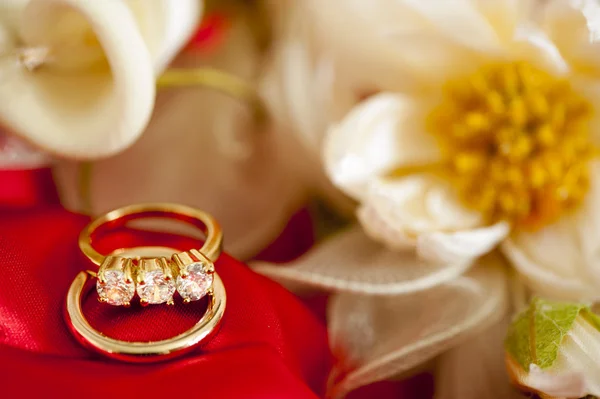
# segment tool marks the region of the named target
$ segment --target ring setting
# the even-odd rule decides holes
[[[143,259],[139,261],[139,265],[137,270],[136,283],[136,291],[140,299],[140,305],[145,306],[151,304],[160,304],[165,303],[168,305],[174,305],[173,296],[176,290],[175,282],[171,262],[165,258],[161,257],[156,259]]]
[[[212,294],[213,275],[215,271],[213,263],[196,249],[191,251],[174,254],[170,260],[164,257],[155,258],[133,259],[111,256],[106,257],[97,274],[98,279],[96,286],[99,301],[114,306],[129,306],[136,292],[143,307],[151,304],[161,304],[174,305],[173,295],[178,292],[184,303],[188,303],[199,300],[208,294]]]
[[[133,280],[132,259],[108,256],[102,265],[97,275],[98,279],[96,286],[97,291],[100,302],[106,303],[115,306],[130,306],[131,301],[135,294],[135,286]]]
[[[88,271],[79,273],[73,281],[67,295],[65,321],[76,339],[85,346],[103,355],[119,360],[131,362],[143,362],[164,360],[186,353],[217,332],[225,310],[226,294],[222,281],[215,270],[214,261],[221,255],[222,233],[216,221],[209,215],[199,210],[181,205],[165,203],[154,203],[129,206],[108,213],[91,222],[81,233],[79,243],[82,252],[99,267],[98,272]],[[99,301],[114,306],[129,307],[137,295],[142,306],[161,304],[174,305],[177,294],[185,304],[208,297],[207,306],[203,315],[191,329],[174,337],[160,341],[142,342],[123,341],[108,337],[98,331],[87,321],[82,308],[82,299],[92,278],[96,278],[95,284]],[[140,247],[136,249],[120,248],[105,256],[97,252],[92,245],[94,234],[101,228],[123,225],[132,220],[148,217],[174,218],[191,224],[201,229],[206,237],[202,247],[181,252],[165,247]],[[146,256],[148,249],[160,256]],[[139,251],[146,253],[141,256]]]
[[[177,267],[178,275],[176,279],[177,291],[182,298],[184,303],[187,303],[199,300],[207,294],[212,293],[213,276],[215,268],[211,261],[196,250],[191,250],[190,252],[186,252],[172,256]]]

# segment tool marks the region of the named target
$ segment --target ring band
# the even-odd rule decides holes
[[[118,227],[122,226],[135,219],[159,217],[166,218],[171,218],[189,223],[201,229],[206,237],[204,244],[200,249],[200,252],[213,262],[217,260],[221,252],[223,235],[219,225],[212,216],[207,213],[194,208],[182,205],[170,203],[152,203],[148,204],[139,204],[123,207],[107,213],[99,217],[86,226],[79,235],[79,246],[82,252],[93,262],[97,265],[101,265],[106,257],[97,252],[92,246],[94,233],[103,226]]]
[[[82,232],[79,239],[80,249],[94,263],[100,265],[99,272],[88,271],[80,272],[73,281],[67,294],[65,318],[71,332],[81,344],[105,356],[123,361],[134,362],[160,361],[184,354],[217,332],[226,304],[226,291],[220,278],[214,270],[213,262],[221,255],[222,233],[216,221],[206,213],[187,206],[165,203],[156,203],[124,207],[108,213],[91,222]],[[128,305],[136,290],[142,304],[162,303],[173,304],[172,296],[175,291],[175,280],[180,295],[185,303],[198,300],[207,295],[209,300],[206,312],[192,328],[183,333],[165,340],[148,342],[135,342],[123,341],[108,337],[93,328],[86,319],[82,311],[81,300],[93,277],[97,277],[97,288],[100,301],[115,305]],[[145,247],[139,249],[144,255],[132,255],[132,249],[118,249],[106,256],[99,253],[92,246],[94,235],[99,229],[119,227],[132,220],[150,217],[171,218],[187,222],[201,229],[207,236],[200,250],[192,249],[182,252],[163,247]],[[146,256],[151,251],[153,256]]]

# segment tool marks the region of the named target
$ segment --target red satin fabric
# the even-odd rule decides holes
[[[185,358],[156,365],[129,365],[105,360],[81,348],[68,333],[62,317],[63,302],[69,283],[79,270],[92,267],[79,253],[76,240],[80,230],[88,221],[86,217],[70,213],[55,205],[58,200],[49,169],[24,171],[0,171],[0,358],[1,397],[43,397],[48,398],[91,397],[158,397],[163,395],[184,395],[190,397],[239,398],[280,398],[301,399],[322,397],[331,363],[324,326],[326,295],[306,302],[312,312],[281,287],[249,271],[245,266],[224,254],[216,268],[224,280],[228,295],[228,305],[221,330],[213,340]],[[135,306],[127,310],[101,305],[91,297],[84,301],[85,311],[93,325],[108,334],[125,339],[161,339],[185,330],[197,320],[202,304],[169,308],[158,306],[141,309]],[[312,225],[307,211],[296,214],[276,242],[260,255],[261,259],[283,263],[302,254],[313,242]],[[365,387],[349,395],[351,399],[431,398],[432,386],[427,377],[414,384],[384,382]],[[124,230],[99,243],[105,251],[120,246],[161,244],[184,248],[196,243],[174,236]]]
[[[88,219],[56,207],[4,212],[0,214],[0,266],[3,276],[0,280],[0,379],[5,397],[68,397],[72,396],[103,397],[108,394],[136,397],[156,397],[161,394],[227,398],[316,398],[322,396],[331,362],[324,325],[291,294],[278,285],[250,271],[246,266],[224,254],[215,266],[226,286],[228,302],[220,333],[200,349],[182,359],[154,365],[128,365],[102,359],[80,347],[69,334],[62,317],[65,294],[72,279],[78,271],[92,266],[80,256],[77,246],[77,235]],[[102,305],[95,300],[92,294],[84,303],[85,311],[92,323],[107,334],[124,339],[158,339],[171,336],[190,327],[202,312],[201,305],[168,307],[164,306],[133,307],[129,310]],[[105,247],[160,244],[184,248],[196,244],[187,239],[131,230],[126,230],[106,238],[101,244]]]
[[[21,208],[34,206],[42,204],[59,204],[59,198],[56,189],[52,180],[52,171],[48,168],[41,169],[19,170],[0,170],[0,209],[4,208],[11,209],[16,207]]]

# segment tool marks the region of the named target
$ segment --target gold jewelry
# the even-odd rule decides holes
[[[106,356],[125,361],[137,362],[163,360],[187,352],[216,332],[225,310],[226,300],[225,288],[214,268],[214,263],[221,253],[222,233],[218,224],[209,214],[187,206],[167,203],[153,203],[128,206],[108,213],[91,222],[80,234],[79,245],[83,253],[94,263],[101,266],[96,274],[92,271],[80,272],[71,284],[66,300],[66,321],[74,336],[84,345]],[[91,276],[98,279],[96,286],[100,301],[115,306],[128,306],[137,291],[141,305],[166,303],[173,304],[173,295],[177,290],[185,303],[198,300],[208,295],[208,307],[203,317],[189,330],[177,336],[162,341],[146,342],[126,342],[107,337],[92,327],[87,321],[81,309],[81,299]],[[202,248],[181,252],[165,247],[143,247],[135,249],[117,249],[105,257],[93,248],[95,234],[103,228],[119,227],[134,219],[158,217],[184,221],[200,228],[206,235]]]

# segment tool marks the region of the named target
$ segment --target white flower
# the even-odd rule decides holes
[[[191,35],[200,17],[202,2],[198,0],[178,1],[176,7],[168,0],[144,1],[136,0],[85,1],[73,0],[13,0],[1,2],[0,12],[0,120],[5,128],[36,145],[58,155],[82,159],[88,159],[108,156],[127,148],[140,136],[148,122],[153,109],[155,93],[155,80]]]
[[[379,92],[359,103],[326,133],[323,153],[325,168],[333,183],[359,203],[358,217],[368,235],[394,249],[415,249],[421,257],[454,262],[475,259],[502,243],[502,248],[537,291],[556,297],[578,300],[600,300],[600,212],[597,208],[600,178],[596,158],[600,137],[596,115],[600,112],[600,85],[596,78],[600,69],[597,40],[600,24],[596,2],[550,1],[539,4],[533,1],[389,1],[381,0],[371,3],[329,1],[315,22],[335,56],[352,70],[351,47],[356,49],[357,64],[378,83]],[[323,22],[336,8],[345,16],[326,28]]]

